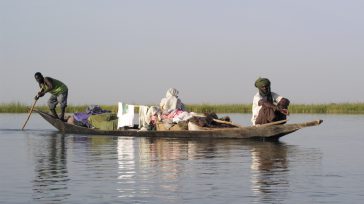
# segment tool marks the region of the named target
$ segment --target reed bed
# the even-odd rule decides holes
[[[364,114],[364,103],[331,103],[329,104],[291,104],[289,107],[289,112],[298,114],[302,113],[303,114]],[[224,113],[251,113],[252,104],[224,104],[220,105],[204,104],[200,105],[196,104],[194,105],[188,105],[187,108],[189,111],[201,113],[207,112]]]
[[[18,102],[14,103],[16,102],[12,103],[1,103],[0,106],[0,113],[22,113],[27,112],[29,108],[28,107],[26,104],[23,104]]]
[[[331,103],[329,104],[292,104],[289,108],[290,112],[293,113],[309,113],[330,114],[364,114],[364,103]]]
[[[313,114],[364,114],[364,103],[332,103],[328,104],[291,104],[289,108],[290,113],[294,113]],[[187,104],[186,107],[187,111],[191,112],[202,113],[214,112],[217,113],[251,113],[251,104]],[[29,111],[31,104],[13,103],[0,103],[0,113],[26,113]],[[82,105],[68,105],[66,112],[70,113],[77,112],[84,112],[88,106],[86,103]],[[113,112],[117,112],[117,105],[100,105],[103,109],[112,111]],[[36,106],[36,109],[44,111],[48,111],[48,107],[45,105]]]
[[[187,111],[199,113],[208,113],[212,112],[219,113],[251,113],[251,111],[252,105],[250,104],[193,104],[189,105],[186,105],[186,107]]]
[[[32,104],[26,105],[27,104],[17,103],[1,103],[0,106],[0,113],[25,113],[29,112],[30,109]],[[90,105],[84,104],[82,105],[68,105],[66,111],[66,112],[70,113],[79,112],[85,112],[87,108]],[[102,108],[106,110],[110,110],[114,112],[118,111],[117,110],[117,106],[107,105],[101,105]],[[35,109],[43,111],[49,111],[49,109],[47,105],[37,105],[36,104]],[[57,107],[57,111],[60,111],[59,107]]]

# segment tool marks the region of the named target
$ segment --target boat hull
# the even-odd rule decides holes
[[[140,131],[135,129],[123,130],[118,130],[108,131],[83,127],[78,126],[66,123],[58,119],[47,113],[37,110],[33,110],[37,113],[62,133],[66,133],[90,135],[124,136],[143,137],[154,137],[177,138],[223,138],[246,139],[278,140],[282,136],[289,134],[305,127],[316,126],[321,124],[323,120],[317,120],[303,123],[270,125],[251,126],[247,127],[227,128],[204,129],[198,130],[179,130],[173,131],[169,130],[161,131]]]

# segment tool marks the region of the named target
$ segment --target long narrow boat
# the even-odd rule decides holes
[[[140,131],[136,129],[106,131],[106,130],[93,129],[74,125],[66,123],[58,119],[47,113],[37,110],[33,110],[37,113],[62,133],[82,134],[89,135],[97,135],[120,136],[150,137],[180,138],[224,138],[247,139],[277,140],[281,137],[296,131],[302,128],[320,125],[323,120],[316,120],[302,123],[288,124],[279,124],[252,126],[245,127],[225,128],[204,129],[198,130],[184,130],[172,131],[168,130],[164,131]]]

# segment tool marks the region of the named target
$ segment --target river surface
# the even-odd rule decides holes
[[[364,115],[290,115],[289,123],[320,119],[325,120],[320,126],[305,128],[284,137],[278,142],[267,142],[231,139],[162,139],[61,134],[35,113],[31,117],[24,131],[20,130],[28,114],[0,114],[0,203],[159,203],[207,203],[211,204],[220,203],[303,203],[364,203]],[[235,123],[249,125],[249,114],[229,114]]]

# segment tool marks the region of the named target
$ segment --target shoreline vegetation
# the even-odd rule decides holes
[[[288,107],[291,114],[364,114],[364,103],[329,103],[327,104],[292,104]],[[188,112],[205,113],[209,112],[222,113],[251,113],[251,104],[186,104],[186,108]],[[0,113],[27,113],[32,105],[28,104],[17,103],[0,103]],[[88,105],[75,105],[69,104],[66,110],[67,113],[81,112],[85,112]],[[117,105],[100,105],[103,109],[112,111],[113,112],[117,112]],[[50,109],[45,105],[41,105],[39,106],[35,106],[35,109],[46,111]],[[137,107],[135,111],[138,111]]]

